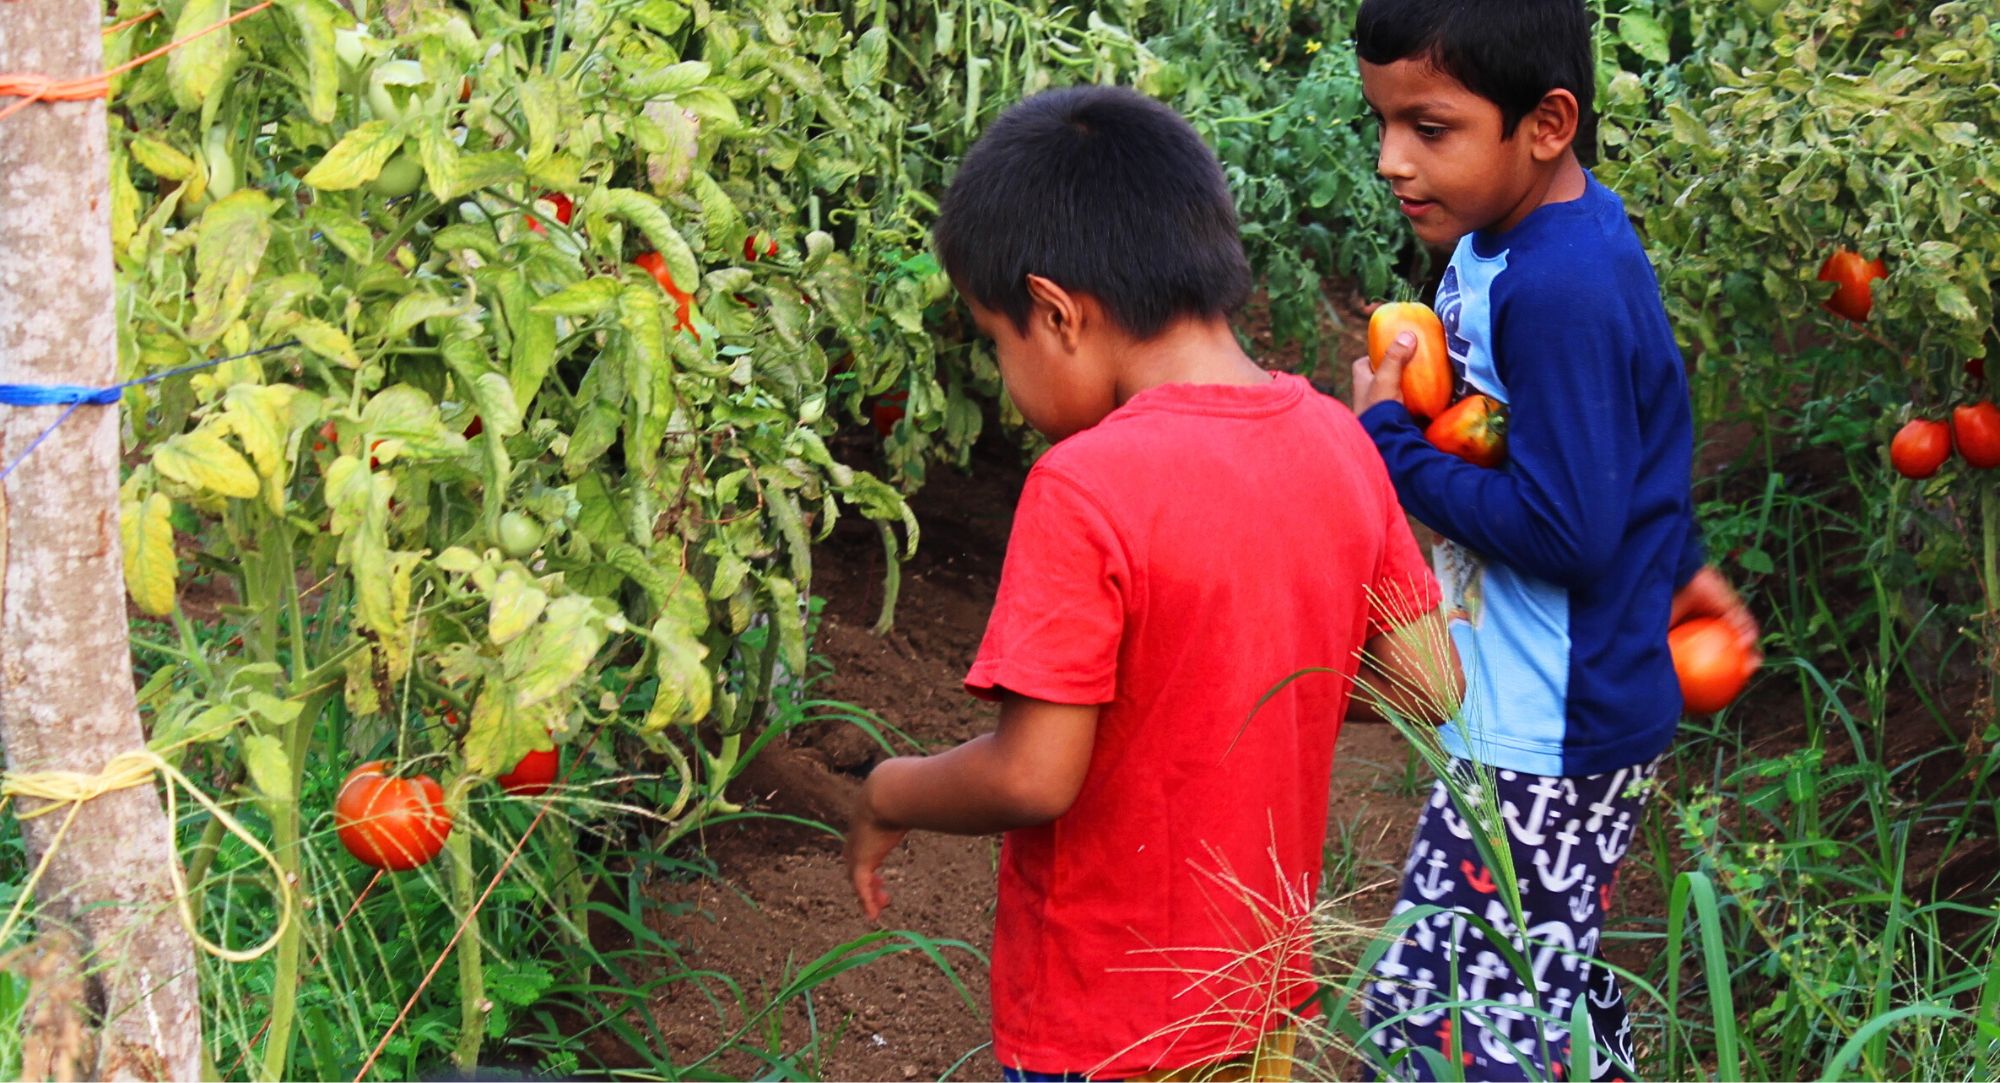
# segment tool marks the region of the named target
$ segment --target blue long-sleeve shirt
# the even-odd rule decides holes
[[[1449,540],[1435,557],[1469,684],[1464,719],[1444,730],[1448,749],[1503,768],[1553,775],[1589,775],[1651,760],[1671,743],[1682,704],[1665,639],[1672,596],[1704,563],[1690,495],[1692,420],[1682,359],[1663,310],[1656,278],[1617,196],[1591,177],[1581,199],[1540,207],[1506,234],[1472,233],[1458,243],[1436,300],[1461,388],[1482,392],[1508,404],[1507,461],[1498,470],[1476,467],[1433,448],[1403,405],[1384,402],[1362,418],[1387,463],[1401,501],[1413,515]]]

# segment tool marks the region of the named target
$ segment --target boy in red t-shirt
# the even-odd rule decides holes
[[[1438,594],[1376,452],[1350,411],[1297,377],[1264,372],[1243,352],[1227,320],[1251,288],[1230,193],[1217,161],[1190,126],[1170,109],[1128,90],[1091,86],[1046,92],[1010,108],[966,155],[935,226],[937,251],[981,330],[993,339],[1004,384],[1023,417],[1056,444],[1031,469],[1016,512],[997,600],[966,688],[1001,705],[997,730],[936,756],[889,759],[874,770],[858,797],[845,851],[852,881],[871,920],[888,904],[879,866],[909,829],[1004,835],[991,972],[994,1050],[1010,1078],[1131,1078],[1191,1068],[1278,1071],[1288,1016],[1313,994],[1310,913],[1317,892],[1333,746],[1357,679],[1410,715],[1435,715],[1405,690],[1413,685],[1454,697],[1458,673],[1436,613]],[[1363,648],[1387,673],[1357,673]]]

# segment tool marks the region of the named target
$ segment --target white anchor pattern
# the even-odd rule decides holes
[[[1421,816],[1394,914],[1425,904],[1450,908],[1412,924],[1375,965],[1364,1010],[1380,1073],[1394,1080],[1431,1080],[1444,1058],[1457,1058],[1466,1080],[1570,1079],[1569,1020],[1579,999],[1586,1002],[1595,1038],[1585,1079],[1620,1079],[1632,1059],[1630,1023],[1618,985],[1608,969],[1594,964],[1620,861],[1631,846],[1658,762],[1592,776],[1556,777],[1501,770],[1493,774],[1499,818],[1506,825],[1527,923],[1525,934],[1513,924],[1490,871],[1471,842],[1472,830],[1439,782]],[[1476,914],[1529,961],[1536,989],[1531,991],[1466,914]],[[1442,991],[1456,972],[1457,1001]],[[1459,1034],[1453,1035],[1450,1007],[1459,1006]]]

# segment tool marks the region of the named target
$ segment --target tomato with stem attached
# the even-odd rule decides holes
[[[1455,380],[1441,322],[1431,307],[1419,302],[1393,302],[1380,305],[1371,316],[1368,329],[1368,346],[1371,369],[1379,369],[1388,348],[1403,331],[1413,332],[1417,340],[1416,352],[1404,366],[1401,382],[1403,404],[1413,416],[1429,419],[1437,417],[1450,407]]]
[[[1699,714],[1713,713],[1729,705],[1738,696],[1758,667],[1759,659],[1738,630],[1719,618],[1699,617],[1682,622],[1669,631],[1668,642],[1686,711]]]
[[[1881,259],[1866,259],[1850,249],[1840,248],[1828,256],[1818,272],[1818,281],[1835,283],[1835,291],[1823,304],[1828,310],[1855,323],[1866,321],[1872,309],[1872,280],[1888,277],[1886,265]]]
[[[1919,418],[1910,421],[1895,434],[1890,447],[1891,464],[1897,472],[1910,479],[1924,479],[1933,476],[1951,456],[1952,444],[1950,428],[1942,421]]]
[[[652,276],[674,302],[676,307],[676,330],[685,331],[699,341],[700,337],[693,324],[693,299],[691,294],[679,288],[675,283],[662,254],[656,251],[647,251],[634,258],[633,263]]]
[[[1969,465],[1981,469],[1991,469],[2000,465],[2000,408],[1989,400],[1954,408],[1952,419],[1952,437],[1958,453]]]
[[[1504,405],[1487,395],[1473,393],[1437,416],[1426,429],[1425,437],[1434,447],[1481,467],[1496,468],[1504,462],[1506,454],[1505,441],[1506,414]]]
[[[441,851],[453,827],[453,817],[445,805],[443,790],[427,773],[400,779],[389,773],[387,761],[379,760],[362,764],[348,774],[335,800],[335,825],[338,838],[351,855],[368,866],[389,871],[405,871],[427,864]]]

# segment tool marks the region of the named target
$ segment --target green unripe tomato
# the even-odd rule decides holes
[[[383,166],[381,171],[370,184],[370,190],[389,199],[402,198],[417,190],[424,178],[423,166],[411,155],[399,152]]]
[[[543,535],[542,527],[532,516],[516,511],[507,511],[500,517],[498,543],[507,555],[516,559],[526,559],[541,545]]]
[[[374,118],[394,122],[443,104],[436,87],[432,85],[421,64],[413,60],[388,60],[377,64],[370,74],[367,91],[367,100]]]

